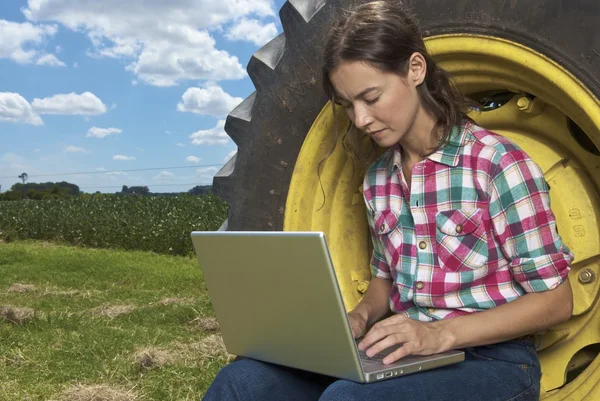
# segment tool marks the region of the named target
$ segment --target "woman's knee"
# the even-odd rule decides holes
[[[224,366],[219,372],[205,394],[204,401],[221,400],[239,400],[246,399],[248,395],[257,390],[258,385],[268,385],[269,381],[277,381],[276,376],[270,372],[270,366],[258,361],[250,359],[242,359]]]
[[[319,399],[319,401],[363,401],[366,399],[363,392],[364,385],[350,381],[344,380],[338,380],[328,386]]]

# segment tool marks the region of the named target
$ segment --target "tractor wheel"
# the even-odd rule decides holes
[[[569,400],[600,400],[600,300],[600,117],[600,31],[596,26],[600,18],[600,8],[595,0],[497,0],[412,0],[406,2],[418,18],[429,50],[436,61],[451,74],[460,88],[483,106],[471,115],[480,125],[504,135],[516,142],[540,165],[550,186],[552,207],[562,239],[574,251],[576,259],[569,277],[575,299],[573,317],[540,337],[538,346],[543,372],[541,398],[548,401]],[[253,55],[247,70],[257,90],[228,116],[225,130],[238,146],[238,152],[214,178],[214,189],[231,206],[223,230],[265,230],[322,231],[326,233],[346,307],[352,309],[368,286],[370,242],[360,187],[361,179],[339,145],[324,164],[319,182],[316,168],[332,145],[333,118],[321,85],[320,66],[321,54],[328,28],[341,10],[358,2],[345,0],[289,0],[281,9],[280,16],[284,32]]]

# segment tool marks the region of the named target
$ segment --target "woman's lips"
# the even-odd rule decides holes
[[[385,131],[385,129],[380,129],[382,130],[374,131],[370,132],[369,135],[369,136],[374,137],[380,136],[383,131]]]

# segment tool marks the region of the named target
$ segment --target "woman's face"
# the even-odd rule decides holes
[[[333,70],[329,77],[335,91],[337,100],[346,110],[348,116],[355,126],[371,136],[378,145],[384,147],[390,147],[401,141],[411,130],[421,106],[417,88],[424,80],[426,68],[425,61],[420,53],[414,53],[409,62],[409,68],[406,78],[394,73],[384,72],[364,62],[345,62]]]

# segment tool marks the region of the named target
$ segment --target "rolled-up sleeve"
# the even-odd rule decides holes
[[[569,271],[574,255],[563,242],[557,231],[555,217],[550,208],[549,188],[539,167],[522,150],[513,150],[504,154],[492,173],[489,190],[490,197],[489,210],[496,238],[506,259],[510,262],[510,268],[515,281],[519,283],[526,292],[541,292],[555,288],[564,281]]]

